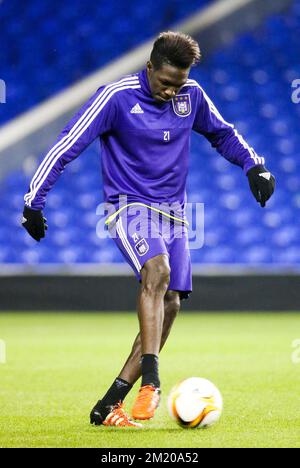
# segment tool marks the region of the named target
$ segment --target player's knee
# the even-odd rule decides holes
[[[142,283],[143,289],[149,292],[155,293],[156,292],[166,292],[170,282],[170,268],[169,263],[167,257],[162,255],[149,260],[144,266],[144,271],[142,277]]]
[[[144,285],[145,289],[152,292],[158,292],[164,294],[167,290],[169,285],[170,279],[170,270],[167,268],[158,268],[155,273],[155,274],[147,278]]]
[[[161,285],[163,288],[167,290],[168,287],[170,282],[170,268],[168,263],[164,262],[165,263],[161,263],[157,266],[156,275],[155,275],[157,278],[157,285]]]

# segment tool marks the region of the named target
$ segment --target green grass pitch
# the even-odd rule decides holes
[[[7,363],[0,365],[0,447],[145,447],[149,448],[240,447],[300,447],[300,365],[292,362],[292,342],[300,336],[300,319],[298,314],[238,314],[202,313],[196,314],[181,312],[161,356],[160,363],[163,397],[162,402],[155,418],[145,423],[142,430],[95,427],[89,424],[89,411],[118,373],[129,351],[138,326],[135,314],[73,314],[69,313],[37,314],[0,314],[0,338],[6,342]],[[182,429],[169,418],[166,407],[166,398],[171,387],[180,380],[191,376],[201,376],[211,380],[219,387],[224,399],[224,412],[218,424],[209,429]],[[137,384],[127,399],[127,407],[130,408],[137,391]]]

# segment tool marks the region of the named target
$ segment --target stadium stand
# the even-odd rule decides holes
[[[155,14],[152,3],[135,0],[130,2],[117,0],[94,2],[87,3],[82,0],[68,1],[63,4],[58,0],[48,0],[41,2],[35,0],[28,3],[20,15],[20,1],[1,1],[0,8],[0,43],[8,46],[1,49],[1,77],[9,84],[6,110],[0,114],[0,125],[76,81],[147,39],[187,16],[197,9],[211,2],[211,0],[192,0],[185,2],[178,0],[161,0],[159,3],[160,15]]]
[[[297,222],[300,206],[299,154],[300,140],[298,125],[300,114],[300,105],[293,104],[291,98],[293,79],[300,78],[300,58],[292,52],[298,48],[298,33],[300,25],[300,1],[296,0],[289,14],[272,16],[253,34],[243,34],[230,46],[215,53],[193,72],[191,76],[199,81],[228,121],[233,121],[240,132],[259,154],[266,157],[270,168],[277,178],[277,192],[264,211],[254,202],[247,185],[247,180],[239,168],[233,167],[213,150],[204,138],[194,134],[192,140],[191,167],[188,184],[189,201],[205,203],[205,246],[201,249],[192,251],[193,263],[210,264],[223,264],[262,265],[268,268],[277,264],[296,267],[300,260],[300,228]],[[9,175],[2,184],[0,190],[1,202],[4,208],[0,213],[1,230],[0,235],[0,263],[46,264],[122,262],[122,258],[111,239],[97,239],[95,229],[98,219],[94,209],[102,201],[100,160],[98,152],[98,144],[94,144],[68,167],[48,197],[46,214],[50,221],[49,236],[38,245],[19,227],[23,196],[29,180],[22,170]],[[81,76],[96,65],[94,56],[90,57],[88,38],[85,47],[69,55],[68,48],[77,49],[75,44],[68,44],[71,40],[67,30],[73,27],[80,17],[73,18],[69,7],[63,7],[62,12],[63,24],[68,26],[64,39],[65,45],[58,44],[59,50],[67,49],[66,62],[44,57],[48,70],[37,70],[35,80],[44,82],[35,97],[22,104],[23,109],[47,96],[50,89],[54,92]],[[90,30],[99,42],[96,48],[90,48],[104,62],[113,58],[109,51],[109,37],[102,43],[95,33],[93,27],[86,22],[83,15],[79,30],[82,37],[89,37]],[[169,16],[165,23],[155,25],[156,31],[145,28],[134,37],[138,41],[171,23]],[[38,13],[48,15],[42,3],[27,11],[27,15],[35,13],[34,21],[38,22]],[[23,28],[17,20],[11,34],[15,34]],[[13,59],[13,49],[6,53],[6,62]],[[184,14],[198,2],[187,2]],[[118,23],[113,23],[112,33],[118,36]],[[23,47],[33,47],[35,41],[32,37]],[[50,32],[54,26],[49,19],[45,27]],[[128,37],[125,48],[132,47],[132,38]],[[102,15],[109,15],[109,8],[106,3]],[[12,9],[7,6],[6,15],[12,14]],[[30,67],[30,60],[24,68],[22,73],[26,73],[26,66]],[[15,92],[22,94],[22,85]],[[61,76],[61,81],[55,83],[57,76]],[[50,66],[53,73],[47,78]],[[137,19],[139,10],[134,9]],[[107,2],[115,7],[115,2]],[[57,2],[52,2],[53,8]]]

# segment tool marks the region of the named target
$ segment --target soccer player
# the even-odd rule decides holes
[[[186,194],[185,194],[191,130],[204,136],[219,153],[230,162],[241,167],[248,180],[255,198],[263,208],[274,191],[275,179],[264,165],[264,158],[256,154],[236,131],[233,125],[225,121],[200,85],[189,77],[190,68],[200,60],[199,44],[187,35],[171,31],[161,33],[154,43],[152,53],[145,69],[100,88],[66,126],[35,173],[25,198],[23,225],[35,240],[39,241],[44,237],[47,226],[43,213],[46,196],[68,163],[75,159],[93,140],[100,137],[102,148],[102,164],[105,201],[113,205],[116,211],[108,218],[109,230],[117,245],[134,271],[141,284],[138,300],[138,315],[140,331],[135,340],[130,354],[122,369],[106,393],[93,408],[90,416],[91,422],[97,425],[141,427],[135,420],[146,420],[152,418],[160,400],[160,385],[158,356],[167,339],[174,320],[180,308],[180,300],[187,298],[192,289],[190,256],[187,244],[187,231],[185,215]],[[142,376],[141,385],[132,410],[132,420],[124,410],[123,401],[133,385]],[[145,226],[146,233],[130,228],[137,219],[137,207],[141,209],[138,220]],[[160,208],[161,204],[169,205],[172,209]],[[167,236],[165,227],[168,222],[170,228]]]

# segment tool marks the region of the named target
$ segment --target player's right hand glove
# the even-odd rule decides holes
[[[256,200],[260,203],[261,207],[265,207],[267,201],[272,195],[275,189],[275,179],[273,175],[262,165],[258,165],[253,167],[247,172],[247,176],[249,181],[250,188]]]
[[[46,225],[47,220],[43,217],[43,213],[41,210],[37,211],[25,206],[23,213],[22,225],[27,231],[30,235],[34,239],[40,243],[40,239],[45,237],[45,232],[48,228],[47,223]]]

